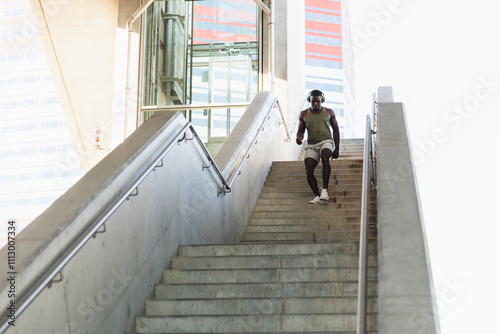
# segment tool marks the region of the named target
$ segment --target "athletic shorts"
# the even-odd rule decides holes
[[[328,139],[313,145],[307,145],[305,148],[305,158],[312,158],[316,160],[318,163],[320,160],[321,154],[320,152],[324,149],[328,149],[332,152],[334,151],[335,145],[333,139]]]

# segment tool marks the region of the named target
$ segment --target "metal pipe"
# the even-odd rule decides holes
[[[285,127],[285,130],[287,135],[287,139],[284,140],[287,142],[291,141],[290,135],[285,119],[280,105],[278,99],[276,102],[277,107],[278,107],[280,112],[281,118]]]
[[[132,16],[127,20],[126,27],[128,36],[127,47],[127,59],[126,82],[125,107],[124,116],[124,140],[127,136],[128,118],[130,92],[131,88],[130,79],[130,66],[132,49],[131,45],[132,35],[133,30],[132,29],[132,24],[138,19],[154,0],[148,0],[147,2],[140,6]]]
[[[264,3],[260,0],[253,0],[266,14],[271,15],[271,11],[272,12],[269,8],[269,7],[266,6],[265,3]]]
[[[263,128],[264,124],[269,117],[271,110],[273,110],[275,105],[277,101],[277,98],[275,97],[271,107],[266,114],[263,121],[259,127],[257,131],[255,136],[251,142],[244,155],[242,155],[242,159],[238,165],[237,168],[232,171],[231,176],[231,177],[228,182],[229,188],[229,190],[240,171],[249,153],[256,141],[256,140]]]
[[[186,110],[209,109],[213,109],[236,108],[245,108],[249,106],[251,102],[244,102],[240,103],[223,103],[225,104],[217,103],[206,104],[186,105],[176,105],[154,106],[145,106],[141,108],[141,112],[155,112],[181,110]]]
[[[140,17],[150,4],[154,2],[156,0],[148,0],[148,1],[139,7],[134,13],[127,21],[127,28],[130,29],[131,29],[131,25]]]
[[[358,279],[357,319],[356,330],[357,334],[366,334],[366,310],[367,288],[367,268],[368,246],[368,240],[369,190],[370,157],[371,145],[371,133],[370,116],[367,115],[366,122],[366,127],[364,147],[363,174],[362,185],[362,209],[360,223],[359,262]]]
[[[271,9],[270,20],[269,24],[270,32],[270,38],[269,42],[270,52],[270,66],[271,86],[271,92],[275,93],[274,92],[275,82],[275,30],[275,1],[271,0],[269,0],[269,2]]]

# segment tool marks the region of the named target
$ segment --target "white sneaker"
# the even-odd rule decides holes
[[[320,200],[325,201],[329,200],[328,192],[327,189],[322,189],[321,194],[321,196],[319,198]]]
[[[316,196],[313,200],[309,201],[309,204],[317,204],[321,202],[320,197],[318,196]]]

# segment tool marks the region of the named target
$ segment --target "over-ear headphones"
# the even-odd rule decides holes
[[[318,90],[314,89],[316,90],[313,90],[309,93],[307,97],[307,100],[310,104],[311,100],[311,97],[314,93],[317,97],[318,92],[320,95],[321,99],[321,103],[325,102],[325,97],[322,91]]]

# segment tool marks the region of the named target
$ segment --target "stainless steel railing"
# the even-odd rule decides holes
[[[357,313],[357,334],[365,334],[367,330],[367,284],[368,250],[368,241],[369,217],[370,185],[375,186],[374,162],[373,147],[373,132],[371,128],[370,116],[367,114],[366,123],[366,127],[364,148],[363,169],[362,192],[362,209],[360,223],[359,269],[358,274],[358,290]]]
[[[118,208],[121,204],[131,196],[136,196],[138,193],[138,186],[155,168],[159,168],[163,166],[163,160],[167,153],[179,142],[192,139],[187,138],[186,132],[190,130],[209,161],[209,166],[203,166],[203,169],[212,167],[220,180],[221,180],[222,186],[218,194],[224,194],[231,191],[231,187],[246,159],[242,159],[231,175],[229,181],[226,180],[191,123],[187,122],[183,127],[142,173],[109,204],[103,210],[93,221],[86,230],[75,238],[71,245],[67,247],[55,261],[41,271],[39,275],[33,279],[31,285],[25,290],[18,293],[16,300],[16,317],[18,317],[41,292],[46,287],[50,287],[55,280],[56,276],[60,275],[62,280],[62,270],[86,243],[90,239],[100,232],[101,227],[105,227],[105,222]],[[248,157],[248,153],[254,144],[263,127],[265,122],[269,117],[270,112],[277,106],[277,99],[275,96],[274,99],[249,147],[244,155]],[[0,333],[3,333],[9,326],[9,320],[7,310],[1,310]],[[287,129],[288,141],[290,138]]]
[[[141,113],[148,115],[150,115],[155,112],[169,111],[176,110],[190,110],[213,109],[240,108],[247,107],[251,104],[248,102],[239,102],[237,103],[227,103],[221,104],[217,103],[207,104],[176,105],[158,106],[145,106],[141,108]],[[282,121],[284,125],[287,136],[287,141],[290,141],[290,133],[281,108],[278,101],[276,97],[273,106],[278,107]]]

